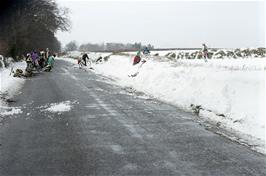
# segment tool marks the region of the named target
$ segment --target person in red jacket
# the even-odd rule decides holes
[[[136,65],[137,64],[141,61],[141,57],[140,56],[141,52],[139,51],[138,51],[136,56],[134,57],[133,61],[133,65]]]

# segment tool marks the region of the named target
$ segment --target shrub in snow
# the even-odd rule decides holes
[[[16,71],[13,76],[14,77],[22,77],[23,75],[23,70],[21,69],[16,69]]]
[[[105,56],[103,59],[105,60],[103,61],[108,61],[109,57],[110,59],[110,54],[109,56]]]
[[[193,52],[190,54],[189,59],[193,59],[197,58],[199,51],[194,51],[196,52]]]
[[[251,53],[249,49],[245,49],[240,52],[242,52],[242,56],[246,57],[250,57],[251,55]]]
[[[225,51],[221,50],[219,50],[213,54],[213,58],[222,58],[226,56],[226,55]]]
[[[193,113],[197,115],[198,116],[200,112],[200,110],[203,108],[199,105],[197,105],[191,104],[190,106]]]
[[[185,58],[190,59],[192,59],[190,53],[186,52],[184,53],[185,57]]]
[[[168,53],[164,56],[167,57],[172,53]]]
[[[214,53],[215,52],[208,52],[208,58],[212,58]]]
[[[237,57],[242,57],[242,54],[240,49],[235,49],[234,52]]]
[[[174,53],[170,53],[168,56],[171,60],[175,58],[176,58],[176,54]]]
[[[266,55],[266,48],[260,48],[256,49],[252,49],[251,51],[251,55],[252,54],[256,57],[260,57],[258,56],[263,57],[265,57]]]
[[[233,51],[227,51],[226,56],[229,58],[237,58],[237,57]]]
[[[203,58],[202,52],[198,51],[196,53],[196,57],[194,58],[199,59]]]

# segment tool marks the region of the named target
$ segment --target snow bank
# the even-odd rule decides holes
[[[249,142],[256,143],[265,148],[265,73],[266,63],[265,58],[256,59],[252,58],[243,60],[241,59],[233,60],[229,59],[223,60],[209,60],[207,63],[202,60],[182,60],[175,62],[164,62],[151,58],[140,68],[138,76],[133,78],[128,76],[137,71],[139,66],[132,66],[132,58],[124,56],[113,56],[110,57],[109,61],[102,64],[95,65],[95,71],[106,76],[114,78],[120,86],[130,86],[140,91],[142,91],[159,99],[175,105],[186,110],[191,110],[191,105],[197,106],[201,106],[200,116],[216,123],[220,126],[240,135]]]
[[[13,63],[13,65],[9,68],[1,68],[0,71],[0,97],[11,97],[20,89],[23,84],[25,80],[20,78],[13,77],[13,74],[10,75],[12,66],[14,69],[14,70],[19,68],[24,70],[26,67],[26,63],[24,62],[19,62],[17,63]],[[3,103],[0,98],[0,107]]]
[[[20,108],[16,107],[8,107],[6,106],[4,101],[3,100],[8,98],[12,98],[22,86],[25,80],[20,78],[17,78],[13,77],[13,74],[10,75],[12,66],[14,69],[14,70],[18,68],[20,69],[24,69],[26,66],[25,62],[19,62],[17,63],[13,63],[10,68],[0,68],[0,120],[1,122],[1,117],[8,116],[10,116],[20,114],[22,113],[22,110]]]

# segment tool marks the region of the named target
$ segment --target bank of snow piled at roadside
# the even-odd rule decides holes
[[[140,91],[142,91],[152,96],[187,110],[191,110],[191,107],[200,106],[199,115],[217,124],[217,126],[222,127],[239,135],[249,143],[259,145],[258,150],[265,152],[265,73],[266,63],[265,58],[256,59],[252,58],[248,59],[240,59],[234,60],[230,59],[220,60],[208,60],[207,63],[202,60],[182,60],[172,63],[168,62],[164,62],[151,58],[139,69],[139,74],[135,77],[127,76],[136,72],[138,66],[132,67],[132,58],[124,56],[111,56],[108,62],[102,64],[98,64],[94,66],[96,72],[115,79],[119,85],[126,86],[130,86]]]
[[[14,75],[9,73],[11,73],[11,67],[13,67],[14,69],[14,70],[19,68],[20,69],[25,69],[26,65],[24,62],[19,62],[17,63],[13,63],[12,66],[8,68],[0,68],[0,107],[4,106],[3,105],[3,100],[6,98],[10,98],[20,89],[23,84],[25,80],[21,78],[16,78],[12,76]],[[0,111],[4,109],[2,108],[0,108]]]

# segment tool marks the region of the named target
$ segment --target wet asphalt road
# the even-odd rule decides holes
[[[132,175],[149,175],[154,176],[159,175],[163,176],[170,175],[202,176],[259,175],[266,175],[265,162],[266,157],[238,144],[207,130],[196,122],[195,118],[192,114],[181,111],[175,107],[147,97],[134,94],[131,89],[118,87],[111,84],[109,79],[75,68],[69,63],[62,61],[58,61],[52,73],[43,73],[28,80],[22,89],[20,94],[15,97],[16,102],[9,105],[21,108],[22,113],[14,116],[5,116],[0,126],[1,137],[0,154],[0,176],[58,176],[119,175],[123,176]],[[58,103],[70,100],[72,107],[71,111],[59,113],[44,111],[51,103]]]

